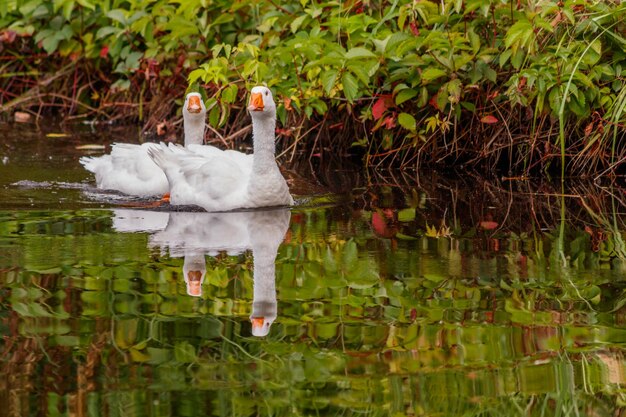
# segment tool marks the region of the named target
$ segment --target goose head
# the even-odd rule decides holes
[[[252,326],[252,335],[256,337],[264,337],[268,335],[271,326],[276,317],[275,318],[275,314],[274,317],[265,317],[261,316],[257,317],[252,317],[250,318]]]
[[[200,93],[192,92],[187,94],[183,110],[183,114],[185,117],[198,118],[203,118],[206,114],[206,108],[201,96]]]
[[[252,89],[248,109],[253,119],[272,118],[276,116],[276,107],[271,90],[264,86],[257,86]]]
[[[198,297],[202,297],[202,285],[206,271],[206,265],[204,255],[186,255],[184,260],[183,273],[188,295]]]

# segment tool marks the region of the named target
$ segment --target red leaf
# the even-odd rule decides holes
[[[480,227],[485,230],[492,230],[496,229],[499,225],[498,223],[491,220],[480,221]]]
[[[491,115],[487,115],[480,119],[481,124],[482,123],[489,124],[493,124],[498,123],[498,119],[495,117]]]
[[[107,57],[109,51],[109,47],[106,45],[102,47],[99,54],[100,58],[104,58]]]
[[[394,128],[395,126],[396,128],[396,121],[394,116],[387,116],[382,124],[389,130]]]
[[[497,90],[487,95],[487,99],[489,100],[493,100],[497,98],[499,95],[499,90]]]
[[[292,106],[291,105],[292,99],[288,97],[284,97],[283,100],[284,106],[287,111],[289,111],[293,110]]]
[[[433,107],[438,110],[440,110],[438,105],[437,102],[438,97],[438,93],[437,93],[429,100],[429,104]]]
[[[377,120],[381,118],[388,107],[392,104],[390,95],[385,95],[380,97],[372,107],[372,114],[375,120]]]
[[[288,137],[292,136],[293,131],[292,133],[291,129],[287,128],[278,128],[278,126],[275,130],[276,134]]]
[[[14,42],[17,36],[17,34],[16,32],[9,30],[7,30],[2,33],[2,36],[0,36],[0,40],[7,43],[11,43]]]
[[[388,233],[388,229],[386,221],[380,213],[376,211],[372,212],[372,217],[371,221],[374,231],[377,235],[385,237]]]
[[[419,36],[420,33],[419,28],[418,28],[416,23],[415,22],[411,22],[409,25],[410,28],[412,33],[416,36]]]

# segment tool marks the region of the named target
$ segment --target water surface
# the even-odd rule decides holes
[[[559,415],[612,416],[624,414],[626,374],[624,358],[626,304],[623,190],[616,186],[600,186],[570,182],[565,189],[546,183],[484,179],[476,176],[446,177],[433,173],[367,173],[320,169],[312,173],[294,166],[287,174],[299,204],[292,209],[217,214],[138,209],[136,200],[94,190],[91,176],[76,161],[89,150],[76,148],[103,139],[88,131],[60,137],[19,125],[0,128],[0,368],[0,415],[179,416],[445,416]],[[136,141],[136,131],[124,134]]]

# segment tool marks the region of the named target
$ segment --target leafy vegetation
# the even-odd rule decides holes
[[[128,115],[138,117],[152,127],[175,109],[174,98],[180,99],[185,82],[206,92],[213,137],[230,138],[247,122],[242,104],[248,85],[265,82],[276,91],[285,154],[305,149],[311,154],[333,150],[363,154],[367,165],[455,163],[507,167],[511,172],[526,174],[560,165],[562,172],[596,174],[619,171],[626,152],[623,141],[626,130],[626,66],[626,4],[610,1],[518,1],[490,0],[400,1],[296,2],[190,1],[184,2],[111,0],[99,3],[88,0],[24,1],[12,0],[0,7],[0,25],[4,57],[2,87],[2,108],[37,107],[32,101],[62,105],[69,117]],[[123,107],[120,114],[120,100],[132,108]]]

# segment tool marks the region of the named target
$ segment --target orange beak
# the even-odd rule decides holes
[[[189,296],[200,297],[202,296],[202,290],[201,283],[197,281],[194,281],[189,283],[187,291]]]
[[[191,96],[188,101],[188,106],[187,108],[188,112],[193,113],[200,113],[202,109],[201,105],[200,98],[199,96]]]
[[[264,325],[264,317],[254,317],[256,318],[251,318],[251,322],[253,330],[256,329],[262,329]]]
[[[188,280],[187,291],[190,296],[194,296],[199,297],[202,295],[202,273],[199,271],[188,271]]]
[[[254,111],[263,111],[264,109],[264,104],[263,100],[262,93],[252,93],[251,96],[250,101],[249,110]]]

